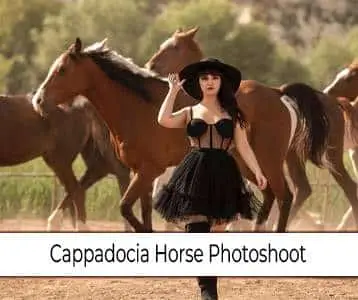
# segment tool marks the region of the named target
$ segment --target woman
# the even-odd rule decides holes
[[[192,149],[177,167],[168,183],[159,193],[155,208],[163,218],[170,222],[184,221],[186,232],[209,232],[213,224],[232,221],[239,213],[242,218],[252,219],[256,216],[261,204],[247,188],[234,159],[229,153],[230,147],[236,145],[237,150],[256,177],[257,184],[260,189],[266,189],[267,181],[248,142],[245,127],[246,123],[243,114],[236,104],[235,93],[241,83],[241,74],[239,70],[216,59],[205,59],[187,66],[178,74],[169,74],[169,91],[159,111],[158,120],[160,125],[170,128],[186,128]],[[201,291],[202,299],[217,299],[217,277],[199,277],[198,280]],[[199,101],[197,105],[186,107],[173,113],[174,102],[177,94],[181,88],[188,94]]]

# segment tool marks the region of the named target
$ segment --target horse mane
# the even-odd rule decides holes
[[[164,82],[165,80],[155,73],[149,70],[142,68],[137,65],[130,59],[126,58],[119,54],[115,51],[109,49],[99,50],[87,50],[85,49],[83,53],[92,59],[110,79],[117,82],[122,84],[142,97],[145,101],[151,100],[148,91],[145,86],[145,83],[148,79],[159,80]]]

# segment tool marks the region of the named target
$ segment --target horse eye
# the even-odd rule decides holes
[[[350,82],[357,74],[357,72],[355,71],[350,71],[344,78],[344,79],[346,82]]]
[[[65,72],[65,68],[64,67],[60,67],[58,71],[59,76],[60,75],[64,75]]]

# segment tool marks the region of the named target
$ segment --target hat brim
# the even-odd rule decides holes
[[[200,61],[189,65],[185,67],[179,72],[179,76],[180,80],[186,79],[183,86],[184,91],[189,95],[197,100],[201,100],[201,92],[199,83],[198,79],[198,75],[202,72],[208,71],[209,70],[213,71],[217,71],[226,79],[228,84],[232,89],[235,94],[240,85],[241,81],[241,72],[233,66],[223,63],[219,61]]]

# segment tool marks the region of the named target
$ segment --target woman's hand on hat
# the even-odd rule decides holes
[[[185,81],[185,79],[184,78],[181,82],[177,73],[170,73],[168,76],[169,85],[170,89],[177,92],[182,88],[183,84]]]

